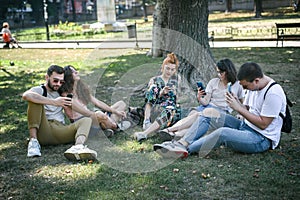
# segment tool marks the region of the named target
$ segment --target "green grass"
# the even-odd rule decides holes
[[[97,148],[98,152],[99,162],[89,163],[74,163],[67,161],[62,154],[71,144],[42,147],[42,158],[26,158],[28,134],[26,116],[27,103],[21,100],[21,94],[30,87],[43,83],[45,71],[49,65],[54,63],[62,66],[72,64],[85,74],[89,81],[97,86],[96,96],[107,103],[113,102],[112,93],[124,89],[129,86],[122,84],[123,75],[141,66],[147,66],[152,73],[156,72],[159,68],[162,58],[154,59],[145,55],[145,50],[136,51],[132,50],[82,50],[78,49],[50,50],[21,49],[3,50],[0,56],[0,152],[0,199],[297,199],[300,195],[300,161],[299,156],[300,150],[299,123],[300,117],[299,86],[300,65],[299,58],[300,48],[220,48],[212,50],[215,60],[227,57],[233,60],[237,67],[247,61],[254,61],[260,64],[266,74],[272,77],[283,86],[289,97],[295,104],[292,108],[294,126],[291,134],[283,133],[279,149],[259,154],[245,154],[237,153],[225,148],[221,148],[214,150],[206,157],[191,156],[184,160],[163,160],[152,151],[152,145],[160,141],[158,137],[154,137],[141,144],[131,139],[130,135],[135,129],[140,131],[141,127],[116,135],[108,141],[103,137],[89,142],[89,146]],[[141,102],[130,99],[130,105],[135,105]],[[203,174],[209,174],[209,178],[203,178]],[[15,66],[10,66],[10,61],[14,62]],[[136,74],[135,78],[138,79],[140,75]],[[149,80],[141,80],[145,83]]]

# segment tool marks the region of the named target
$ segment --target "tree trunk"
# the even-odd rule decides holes
[[[170,52],[175,52],[180,58],[180,72],[183,78],[187,80],[188,83],[195,85],[196,80],[200,80],[206,83],[211,79],[215,69],[209,46],[208,33],[208,1],[196,0],[191,1],[173,0],[169,2],[168,24],[169,26],[165,49]]]
[[[255,12],[255,18],[261,18],[262,16],[261,17],[262,9],[262,0],[255,0],[254,8]]]
[[[210,50],[208,36],[208,1],[198,0],[191,0],[187,1],[179,0],[157,0],[156,15],[154,20],[153,45],[152,51],[154,56],[161,55],[156,52],[162,51],[163,53],[174,52],[178,57],[180,61],[179,73],[181,74],[182,82],[187,95],[196,88],[196,81],[202,81],[205,85],[215,74],[215,64]],[[167,23],[165,23],[165,13],[167,13]]]
[[[225,13],[231,12],[232,10],[232,0],[226,0],[226,8]]]
[[[74,0],[71,0],[72,10],[73,21],[76,22],[77,18],[76,20],[76,11],[75,4]]]
[[[165,38],[165,34],[164,36],[163,30],[167,28],[168,18],[168,13],[167,0],[157,0],[156,6],[155,7],[155,11],[153,15],[153,20],[152,47],[152,56],[157,57],[159,57],[163,55],[162,46],[166,39]]]

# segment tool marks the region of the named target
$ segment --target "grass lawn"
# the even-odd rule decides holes
[[[22,92],[33,86],[44,82],[45,70],[52,64],[64,65],[71,64],[76,66],[93,87],[96,96],[109,104],[116,99],[123,99],[133,106],[137,103],[131,98],[129,88],[149,81],[141,76],[145,71],[145,66],[150,73],[156,73],[163,58],[154,59],[146,56],[146,50],[84,50],[76,49],[54,50],[24,49],[2,50],[0,56],[0,175],[0,199],[297,199],[300,195],[300,157],[299,116],[300,112],[299,91],[300,61],[299,63],[300,48],[219,48],[212,50],[215,60],[227,57],[233,60],[237,67],[247,61],[254,61],[260,64],[266,74],[272,77],[283,86],[289,97],[295,104],[292,108],[294,126],[291,134],[282,133],[280,148],[260,154],[245,154],[237,153],[225,148],[220,148],[212,151],[204,159],[197,156],[191,156],[184,160],[166,160],[162,159],[152,151],[152,145],[160,141],[158,137],[154,137],[141,144],[131,139],[132,130],[116,135],[110,139],[100,137],[89,141],[89,145],[98,151],[99,162],[89,163],[76,163],[70,162],[64,158],[63,153],[71,144],[42,147],[42,158],[27,158],[27,140],[28,135],[26,115],[27,103],[21,99]],[[124,90],[126,94],[117,92]],[[142,127],[135,127],[136,131]],[[10,65],[11,60],[15,65]]]

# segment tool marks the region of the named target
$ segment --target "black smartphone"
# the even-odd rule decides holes
[[[202,82],[198,81],[197,84],[198,89],[203,90],[205,90],[205,88]],[[203,94],[206,95],[206,93]]]
[[[206,89],[205,88],[202,82],[198,81],[197,83],[197,87],[202,90]]]
[[[72,98],[73,98],[73,94],[72,93],[68,93],[67,96],[67,97]]]
[[[167,83],[166,87],[167,86],[171,88],[173,87],[173,84],[171,83]]]

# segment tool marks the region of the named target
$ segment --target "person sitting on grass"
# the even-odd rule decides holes
[[[244,97],[244,91],[242,87],[237,80],[237,72],[235,67],[231,60],[226,58],[221,60],[216,64],[217,78],[214,78],[209,81],[204,92],[203,88],[198,88],[197,98],[200,105],[196,108],[192,109],[188,116],[175,123],[174,125],[163,130],[159,131],[159,136],[165,141],[171,140],[175,138],[179,139],[182,137],[192,138],[192,140],[197,139],[203,135],[208,127],[201,127],[202,133],[195,134],[193,131],[193,136],[185,136],[185,132],[186,134],[189,127],[190,128],[194,122],[198,121],[197,122],[205,120],[210,120],[206,117],[202,116],[203,111],[208,108],[213,108],[223,112],[231,113],[232,109],[227,105],[225,100],[225,96],[227,89],[228,83],[232,83],[231,90],[232,94],[237,96],[241,103],[243,103]]]
[[[83,118],[70,125],[66,125],[63,110],[64,107],[72,106],[72,99],[67,97],[61,97],[58,92],[59,89],[64,82],[64,70],[62,67],[55,65],[51,65],[48,69],[45,77],[46,83],[42,85],[33,87],[22,94],[22,98],[28,102],[28,106],[27,115],[30,138],[28,145],[27,157],[32,157],[41,156],[41,145],[51,145],[66,144],[75,142],[75,144],[64,152],[64,156],[68,159],[73,161],[82,160],[97,160],[97,152],[88,148],[84,144],[88,136],[92,122],[92,118]]]
[[[68,92],[73,94],[73,104],[76,104],[82,109],[78,112],[74,111],[71,107],[66,107],[65,111],[68,117],[72,123],[84,117],[91,117],[93,120],[92,129],[95,131],[99,131],[99,125],[104,131],[107,136],[112,136],[116,130],[120,129],[123,130],[130,127],[129,121],[127,121],[120,123],[121,120],[126,117],[125,108],[126,110],[126,105],[124,101],[119,101],[111,106],[109,106],[105,103],[92,96],[88,87],[80,78],[78,71],[77,71],[73,66],[69,65],[64,68],[65,74],[64,78],[65,84],[60,88],[59,92],[63,96],[67,96]],[[88,109],[87,104],[91,103],[95,106],[101,110],[95,112]],[[103,110],[106,114],[102,112]]]
[[[164,60],[161,69],[162,74],[158,76],[151,78],[148,84],[148,89],[146,92],[146,102],[145,106],[143,128],[144,132],[138,132],[134,133],[134,137],[137,141],[141,142],[143,140],[147,139],[150,134],[156,131],[161,127],[167,127],[179,120],[178,116],[179,114],[177,109],[176,111],[176,105],[177,95],[180,83],[180,79],[177,73],[178,69],[179,62],[177,58],[174,53],[170,53]],[[150,116],[155,113],[160,113],[153,123],[149,120],[154,117]],[[159,112],[154,112],[155,109]]]
[[[10,30],[9,29],[9,25],[6,21],[5,23],[4,21],[2,31],[2,36],[3,40],[6,44],[5,43],[4,48],[10,48],[10,45],[12,45],[12,48],[15,48],[14,44],[16,44],[18,48],[22,48],[18,43],[18,42],[12,35]]]
[[[155,151],[165,157],[187,157],[188,154],[197,153],[203,156],[207,155],[209,151],[222,145],[223,145],[236,151],[246,153],[257,153],[266,151],[269,149],[274,149],[278,146],[280,139],[283,120],[279,113],[282,113],[285,117],[286,107],[286,97],[282,87],[278,84],[275,85],[268,90],[269,86],[275,81],[263,73],[261,68],[258,64],[251,62],[242,65],[240,68],[237,76],[239,81],[243,88],[248,90],[246,94],[244,104],[241,104],[237,97],[227,92],[226,95],[226,101],[229,106],[240,114],[244,119],[243,121],[225,113],[219,112],[214,113],[215,116],[211,118],[210,123],[213,126],[217,126],[223,125],[223,127],[217,129],[207,135],[200,138],[192,143],[188,143],[187,141],[176,141],[153,145]]]

